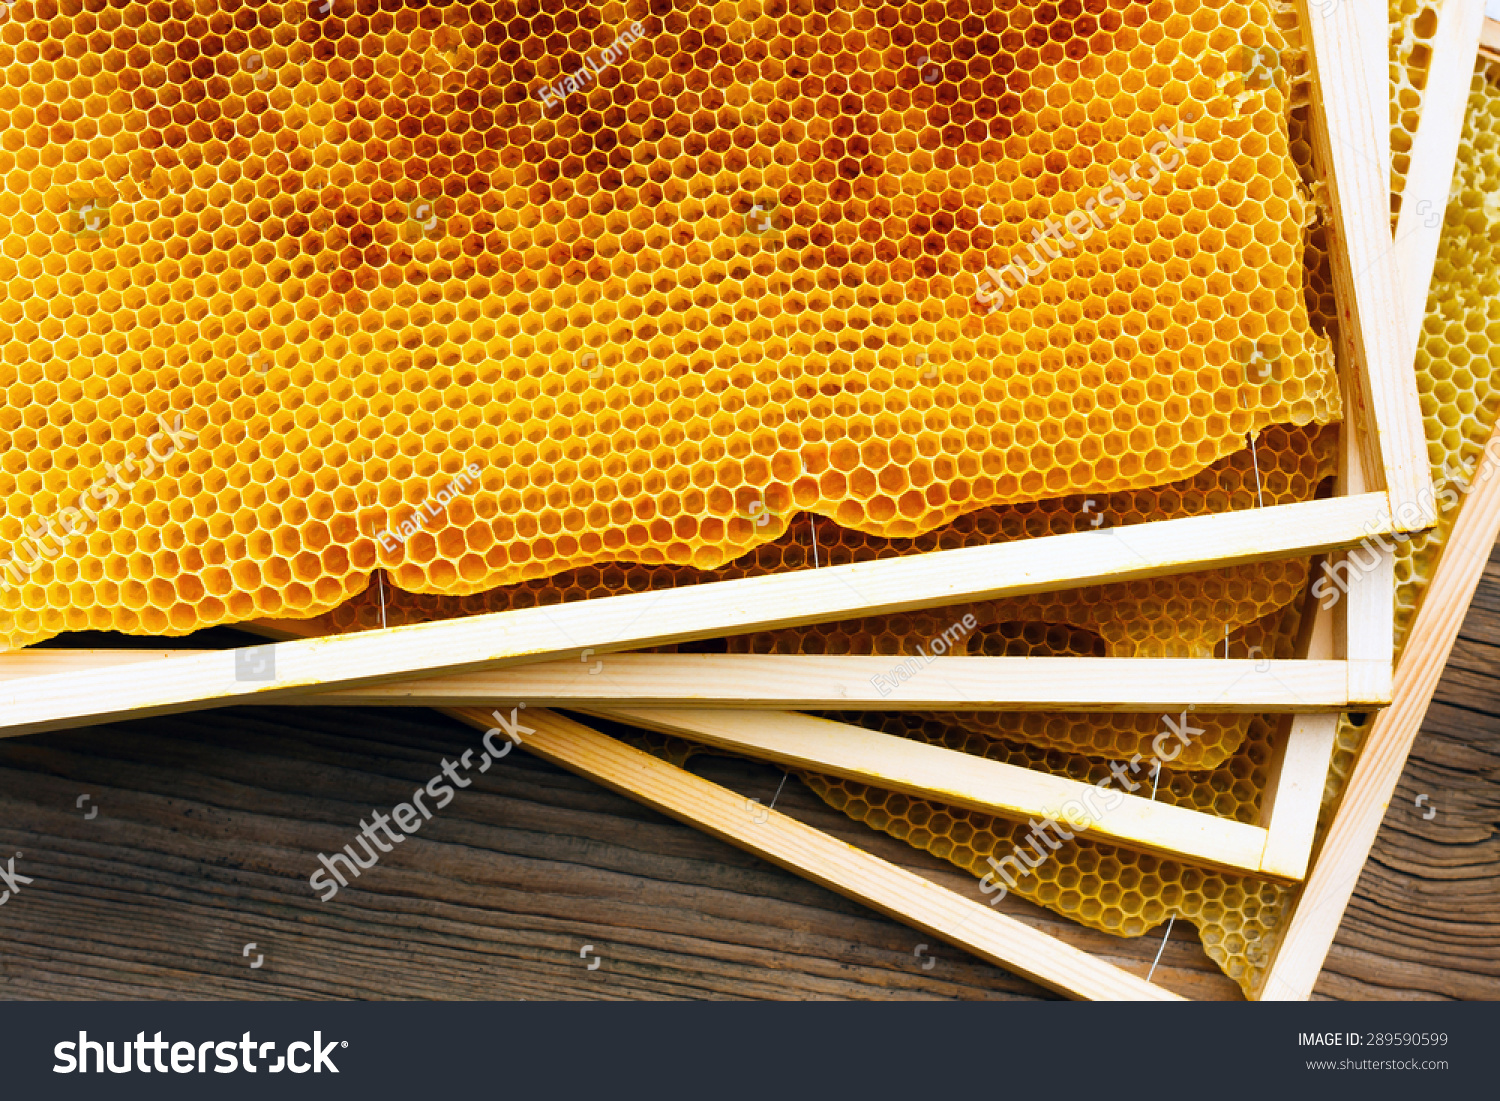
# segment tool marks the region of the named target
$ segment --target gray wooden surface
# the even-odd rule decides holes
[[[401,801],[477,739],[471,730],[427,711],[259,708],[160,719],[0,742],[0,867],[18,852],[15,869],[32,880],[0,907],[0,998],[390,998],[1031,998],[1043,991],[902,926],[525,754],[512,754],[331,902],[321,903],[307,883],[318,857],[353,841],[360,818]],[[1500,998],[1500,564],[1493,560],[1316,992],[1334,998]],[[970,894],[973,878],[844,818],[791,778],[776,806]],[[1236,998],[1240,992],[1205,959],[1192,927],[1176,925],[1155,977],[1173,990],[1197,998]],[[1023,902],[1010,901],[1010,912],[1144,976],[1161,942],[1161,931],[1125,942],[1069,924]],[[756,763],[709,758],[694,769],[764,803],[772,799],[783,773]]]

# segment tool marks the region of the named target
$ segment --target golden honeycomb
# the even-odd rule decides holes
[[[0,23],[0,390],[0,636],[12,646],[87,627],[164,635],[263,616],[306,617],[338,606],[380,569],[405,591],[462,595],[586,566],[627,561],[710,569],[781,537],[802,513],[872,537],[913,538],[981,508],[1154,486],[1200,472],[1272,426],[1336,420],[1339,402],[1327,342],[1311,331],[1304,303],[1303,230],[1309,212],[1288,149],[1287,93],[1303,64],[1283,7],[1258,0],[950,0],[920,6],[845,0],[465,4],[402,8],[362,0],[220,5],[187,0],[92,4],[15,0]],[[1275,357],[1277,378],[1257,378],[1245,348]]]
[[[1305,294],[1310,318],[1316,332],[1332,341],[1337,348],[1338,312],[1333,286],[1331,228],[1325,211],[1319,205],[1307,233],[1304,266],[1306,275]],[[1310,187],[1316,186],[1317,174],[1313,162],[1310,129],[1310,108],[1304,107],[1293,110],[1290,117],[1291,153],[1306,185]]]
[[[1128,525],[1175,517],[1232,511],[1312,499],[1337,466],[1337,428],[1274,428],[1263,431],[1251,449],[1228,456],[1181,483],[1090,498],[1071,497],[977,511],[923,537],[897,540],[877,538],[804,516],[781,538],[710,572],[675,566],[622,565],[593,566],[465,597],[410,594],[380,583],[307,625],[318,635],[582,600],[618,594],[1079,531],[1098,530],[1101,538],[1129,539]],[[982,643],[991,625],[1027,621],[1069,624],[1098,633],[1112,656],[1206,656],[1222,652],[1224,638],[1292,601],[1306,586],[1307,560],[1291,559],[1182,575],[739,636],[722,644],[732,652],[908,655],[970,612],[984,629],[962,639],[955,653],[986,653]]]
[[[1460,156],[1459,178],[1447,219],[1417,371],[1436,479],[1449,478],[1460,464],[1475,467],[1499,411],[1491,382],[1500,378],[1495,309],[1500,205],[1488,198],[1500,193],[1500,88],[1484,77],[1476,79]],[[1066,842],[1013,890],[1086,924],[1122,935],[1142,935],[1172,916],[1195,923],[1209,955],[1249,993],[1256,993],[1293,892],[1275,885],[1079,839]],[[976,715],[926,716],[873,713],[857,717],[867,726],[1091,782],[1105,776],[1110,762],[1143,750],[1130,740],[1138,716],[996,716],[991,730],[974,730]],[[854,818],[899,836],[981,876],[989,871],[985,856],[1027,848],[1026,829],[1001,820],[809,773],[803,777],[817,792]],[[1241,821],[1257,820],[1274,730],[1266,717],[1252,717],[1237,744],[1215,762],[1162,770],[1154,798]],[[1101,637],[1077,627],[997,621],[991,631],[974,635],[978,652],[1099,654],[1107,651]],[[1404,542],[1398,550],[1398,615],[1403,638],[1455,510],[1442,508],[1438,533]],[[1323,827],[1345,784],[1366,725],[1344,718],[1323,800]],[[1314,316],[1331,329],[1334,321],[1325,242],[1314,230],[1318,253],[1308,290]],[[1255,645],[1276,636],[1275,655],[1288,657],[1298,609],[1289,606],[1269,622],[1253,625],[1262,632]],[[642,742],[677,761],[702,750],[686,743],[642,735]],[[1234,643],[1249,646],[1252,640],[1242,631]]]
[[[1389,0],[1390,30],[1390,51],[1392,179],[1392,224],[1400,210],[1400,201],[1431,63],[1431,49],[1441,7],[1441,0]]]
[[[1255,878],[1202,869],[1187,863],[1090,840],[1084,835],[1056,842],[1060,846],[1008,889],[1012,892],[1091,927],[1122,936],[1140,936],[1173,917],[1196,924],[1208,955],[1243,986],[1261,953],[1255,951],[1279,921],[1290,892]],[[980,813],[821,775],[800,774],[815,792],[848,815],[983,877],[991,871],[987,858],[1028,852],[1029,827]],[[1246,822],[1255,822],[1270,760],[1274,728],[1269,720],[1255,716],[1242,749],[1219,768],[1204,772],[1162,771],[1158,779],[1148,766],[1125,777],[1140,789],[1133,793],[1148,798],[1154,786],[1156,800]],[[1095,784],[1111,774],[1110,762],[994,742],[978,742],[964,731],[931,724],[908,732],[910,737]]]

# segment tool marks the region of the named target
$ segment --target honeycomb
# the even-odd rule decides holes
[[[1337,429],[1275,427],[1263,431],[1252,449],[1228,456],[1192,478],[1160,488],[1121,492],[1095,498],[1065,498],[976,511],[935,532],[910,540],[884,540],[804,517],[781,538],[713,571],[699,571],[688,566],[596,565],[463,598],[412,594],[379,583],[309,625],[316,634],[327,634],[546,605],[610,595],[1034,537],[1312,499],[1337,466]],[[1292,601],[1306,584],[1307,561],[1290,559],[1183,575],[740,636],[723,643],[729,651],[908,655],[969,613],[985,628],[964,639],[955,653],[985,653],[983,642],[991,625],[1027,621],[1067,624],[1099,634],[1113,656],[1206,656],[1222,652],[1226,631],[1238,631]],[[1106,537],[1128,539],[1128,529]]]
[[[1457,481],[1453,471],[1476,466],[1500,410],[1492,383],[1500,380],[1497,262],[1500,253],[1500,168],[1500,90],[1493,71],[1476,77],[1417,367],[1434,476],[1441,486]],[[1079,838],[1067,842],[1014,887],[1015,892],[1098,929],[1126,936],[1140,936],[1173,916],[1195,923],[1209,955],[1249,994],[1257,993],[1273,944],[1285,921],[1292,891],[1257,879],[1212,871]],[[978,716],[992,727],[975,730],[976,715],[932,716],[872,713],[856,717],[866,726],[1090,782],[1105,777],[1110,763],[1141,751],[1137,716]],[[898,836],[980,876],[990,871],[985,856],[1036,849],[1026,829],[995,818],[816,774],[802,774],[812,788],[851,817]],[[1245,822],[1257,821],[1275,729],[1266,717],[1246,717],[1243,732],[1207,731],[1202,741],[1228,743],[1214,760],[1163,770],[1154,793],[1158,800]],[[1002,621],[973,637],[980,653],[1099,654],[1107,651],[1102,637],[1076,627]],[[1440,509],[1439,529],[1398,547],[1398,644],[1403,639],[1455,514],[1451,505]],[[1312,313],[1325,333],[1335,326],[1326,232],[1318,225],[1310,238],[1308,295]],[[1320,822],[1325,830],[1368,726],[1348,715],[1340,724]],[[1246,630],[1236,636],[1235,646],[1262,645],[1274,636],[1276,657],[1289,657],[1298,609],[1288,606],[1251,638]],[[701,748],[655,735],[638,735],[655,752],[680,762]]]
[[[1095,929],[1126,937],[1140,936],[1172,917],[1196,924],[1207,954],[1243,986],[1260,954],[1255,951],[1282,917],[1291,892],[1255,878],[1203,869],[1181,862],[1078,837],[1055,841],[1060,847],[1008,890]],[[1030,827],[973,811],[816,774],[798,774],[816,793],[842,812],[982,877],[991,871],[987,858],[1050,848],[1028,838]],[[1201,773],[1161,771],[1156,800],[1246,822],[1255,822],[1268,773],[1275,727],[1257,715],[1239,752],[1217,769]],[[1111,775],[1110,761],[976,739],[965,731],[932,723],[906,731],[910,737],[1094,784]],[[1126,778],[1148,796],[1155,778],[1149,764]]]
[[[1307,232],[1304,260],[1306,275],[1305,294],[1310,318],[1316,331],[1329,339],[1338,348],[1338,314],[1332,274],[1332,230],[1325,212],[1320,205]],[[1308,188],[1320,187],[1313,163],[1310,109],[1295,109],[1290,117],[1291,152]]]
[[[1422,105],[1431,59],[1431,49],[1442,0],[1389,0],[1390,24],[1390,49],[1392,181],[1392,225],[1400,211],[1400,201]]]
[[[1259,0],[1013,0],[1003,3],[623,2],[452,4],[403,9],[366,0],[217,5],[186,0],[62,5],[15,0],[0,23],[0,241],[0,633],[11,646],[82,628],[171,635],[226,621],[325,613],[361,590],[376,568],[407,591],[461,596],[586,566],[628,562],[711,569],[781,537],[803,512],[871,537],[912,539],[977,510],[1049,498],[1139,490],[1198,473],[1273,426],[1336,420],[1339,402],[1327,342],[1311,330],[1304,302],[1303,229],[1309,213],[1288,148],[1288,93],[1303,64],[1285,9]],[[1245,348],[1276,362],[1269,382]],[[1185,152],[1152,151],[1169,131]]]

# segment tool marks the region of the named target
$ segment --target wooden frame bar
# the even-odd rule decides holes
[[[1383,706],[1390,701],[1393,688],[1395,579],[1393,547],[1372,543],[1367,539],[1357,551],[1332,555],[1331,571],[1346,570],[1342,607],[1326,617],[1331,626],[1332,648],[1327,655],[1316,649],[1310,656],[1315,659],[1330,656],[1346,663],[1349,703],[1357,707]],[[1362,453],[1350,436],[1346,422],[1341,443],[1340,479],[1345,493],[1361,493],[1366,488]],[[1325,619],[1324,611],[1320,609],[1316,618]],[[1309,593],[1319,592],[1315,583]]]
[[[527,712],[526,721],[537,729],[523,736],[522,746],[541,757],[916,928],[972,954],[1064,994],[1095,999],[1180,1000],[1176,995],[991,909],[778,812],[752,805],[739,795],[560,715]],[[457,711],[454,716],[482,730],[491,723],[487,712]]]
[[[1449,62],[1474,57],[1487,24],[1484,0],[1445,0],[1439,10],[1426,86],[1423,92],[1423,110],[1409,158],[1395,235],[1396,262],[1401,281],[1402,363],[1414,363],[1425,314],[1429,289],[1443,229],[1475,66]]]
[[[1158,576],[1203,566],[1202,555],[1221,565],[1353,546],[1369,533],[1392,530],[1387,495],[1377,493],[1246,511],[1162,521],[1100,533],[1086,532],[590,600],[259,647],[253,656],[237,651],[77,673],[9,680],[0,685],[1,737],[108,721],[262,701],[316,690],[524,664],[722,635],[1068,588],[1079,584]]]
[[[1491,469],[1476,478],[1442,550],[1395,673],[1392,705],[1375,718],[1339,806],[1293,909],[1289,924],[1274,952],[1260,994],[1261,1000],[1304,1000],[1310,997],[1401,775],[1490,554],[1500,534],[1500,481]],[[1475,50],[1500,61],[1500,22],[1482,18],[1482,0],[1446,0],[1440,10],[1427,89],[1398,222],[1395,246],[1405,266],[1401,319],[1413,359],[1426,311],[1430,280],[1441,231],[1424,236],[1414,222],[1432,212],[1418,207],[1423,198],[1444,212],[1465,120]],[[1498,424],[1485,449],[1487,455],[1500,440]]]
[[[1373,484],[1386,486],[1399,531],[1417,530],[1437,520],[1414,371],[1417,332],[1406,345],[1406,315],[1399,307],[1419,289],[1423,304],[1436,255],[1436,237],[1412,235],[1409,253],[1391,249],[1388,197],[1391,155],[1388,116],[1388,28],[1383,14],[1319,4],[1312,10],[1302,4],[1312,43],[1314,92],[1313,130],[1315,158],[1325,169],[1335,228],[1345,247],[1334,251],[1333,279],[1345,340],[1341,375],[1346,406],[1341,442],[1340,492],[1350,496],[1368,491]],[[1393,671],[1394,556],[1387,548],[1365,541],[1358,554],[1336,556],[1331,568],[1346,571],[1342,615],[1335,620],[1335,657],[1347,662],[1351,706],[1382,706],[1391,699]],[[1433,160],[1443,156],[1443,141],[1430,136],[1422,144]],[[1457,146],[1456,137],[1446,149],[1446,175],[1451,179]],[[1428,163],[1421,173],[1441,178],[1443,168]]]
[[[1340,715],[1295,715],[1284,739],[1280,741],[1267,786],[1261,821],[1267,836],[1258,871],[1266,877],[1298,882],[1306,876],[1315,838],[1318,815],[1335,744]]]
[[[604,711],[589,710],[590,714],[794,768],[802,768],[1016,820],[1051,820],[1093,838],[1247,874],[1264,874],[1263,856],[1269,840],[1266,829],[1130,794],[1116,787],[1104,792],[1090,784],[829,720],[795,713],[624,709]]]
[[[1359,428],[1365,468],[1374,486],[1385,489],[1398,529],[1407,533],[1431,527],[1436,518],[1419,400],[1409,360],[1403,360],[1401,294],[1389,228],[1389,131],[1384,8],[1353,3],[1323,4],[1299,0],[1299,13],[1309,38],[1313,88],[1312,134],[1315,156],[1323,164],[1337,239],[1343,247],[1333,250],[1333,274],[1340,315],[1347,323],[1360,384],[1345,376],[1345,422]],[[1380,68],[1378,80],[1374,74],[1376,44]]]
[[[532,706],[858,710],[1055,710],[1101,712],[1173,711],[1190,706],[1201,712],[1341,712],[1351,705],[1348,663],[1338,661],[1223,659],[959,657],[931,658],[913,678],[899,683],[889,673],[900,658],[860,656],[623,653],[585,661],[542,662],[514,668],[278,696],[255,701],[299,705],[481,707],[524,701]],[[54,676],[157,661],[201,659],[224,651],[40,650],[11,653],[0,659],[0,682],[35,676]]]
[[[1395,551],[1368,544],[1362,551],[1366,562],[1373,560],[1373,565],[1349,585],[1344,598],[1344,615],[1341,620],[1343,656],[1347,671],[1348,703],[1354,708],[1382,707],[1391,701],[1393,687],[1395,579]]]
[[[1282,720],[1271,761],[1259,822],[1268,833],[1260,864],[1265,875],[1298,881],[1306,876],[1314,844],[1318,818],[1335,744],[1340,715],[1296,715]],[[1324,660],[1335,651],[1337,628],[1346,621],[1335,610],[1324,607],[1309,591],[1307,609],[1299,636],[1297,652],[1310,660]]]
[[[625,653],[586,662],[550,662],[497,671],[347,689],[295,697],[300,704],[340,703],[379,706],[488,706],[523,700],[534,706],[775,709],[1137,712],[1192,707],[1204,712],[1339,712],[1360,701],[1350,694],[1350,663],[1340,661],[1217,659],[1026,657],[943,657],[928,659],[921,670],[902,683],[889,676],[892,666],[911,659],[862,656]]]

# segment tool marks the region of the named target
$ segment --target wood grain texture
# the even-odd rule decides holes
[[[1060,589],[1106,579],[1117,581],[1183,572],[1196,564],[1258,561],[1355,544],[1372,531],[1390,531],[1391,517],[1384,493],[1110,528],[1110,534],[1086,532],[640,593],[322,638],[277,643],[262,647],[254,662],[264,676],[244,677],[237,655],[212,654],[81,673],[12,679],[0,684],[0,736],[13,736],[124,718],[176,713],[288,696],[315,690],[582,657],[585,650],[603,653],[693,639]]]
[[[0,996],[11,998],[796,998],[1036,998],[1042,989],[520,751],[484,773],[410,840],[330,902],[321,904],[307,882],[323,854],[354,841],[360,818],[392,806],[479,740],[475,732],[433,712],[241,708],[215,715],[174,716],[0,743],[0,852],[23,851],[18,869],[36,880],[0,910]],[[983,900],[973,877],[834,812],[781,770],[753,762],[708,757],[693,770],[977,901]],[[1076,927],[1012,897],[996,909],[1144,978],[1157,940],[1123,941]],[[1207,963],[1190,930],[1178,930],[1154,981],[1186,997],[1226,997],[1235,989]],[[241,952],[253,940],[267,961],[253,972]],[[591,973],[579,953],[587,943],[605,962]],[[100,813],[90,821],[75,802],[85,792]]]
[[[1034,929],[956,891],[950,890],[775,810],[752,803],[731,791],[569,718],[545,710],[527,713],[526,750],[866,905],[978,957],[1003,966],[1056,991],[1091,1000],[1178,1000],[1176,995]],[[480,709],[456,715],[476,729],[487,729],[491,717]]]
[[[36,879],[0,910],[0,998],[410,998],[1021,999],[1051,996],[1032,984],[917,935],[900,924],[533,757],[513,752],[348,891],[324,905],[307,886],[319,855],[353,841],[360,817],[389,808],[476,742],[473,731],[428,711],[279,707],[158,718],[0,742],[0,854],[25,853],[17,868]],[[1314,994],[1321,998],[1500,997],[1500,567],[1492,562]],[[773,765],[704,757],[691,770],[975,899],[975,878],[843,816]],[[999,909],[1144,977],[1165,929],[1128,941],[1083,929],[1012,896]],[[1177,922],[1153,981],[1189,998],[1238,998],[1238,990],[1205,959],[1192,926]],[[267,957],[254,971],[240,952],[252,940]],[[1439,811],[1429,822],[1412,800],[1425,791]],[[589,943],[605,961],[592,973],[578,954]],[[75,801],[86,792],[100,812],[90,821]]]
[[[1392,793],[1368,860],[1364,865],[1314,990],[1314,998],[1359,999],[1414,999],[1431,998],[1500,999],[1500,553],[1488,560],[1480,585],[1398,784]]]
[[[36,880],[0,909],[0,998],[879,999],[1032,999],[1050,994],[993,966],[923,941],[902,925],[539,760],[514,752],[352,889],[323,905],[306,884],[319,854],[352,842],[361,816],[390,807],[475,743],[473,733],[430,711],[277,707],[166,717],[0,742],[0,854],[25,853],[17,868]],[[1500,556],[1491,561],[1313,993],[1319,999],[1500,998]],[[777,767],[741,759],[699,758],[691,770],[976,899],[974,877],[838,814]],[[1165,928],[1130,941],[1092,932],[1011,896],[999,909],[1144,978]],[[1239,991],[1205,958],[1191,924],[1174,924],[1153,981],[1191,999],[1238,999]],[[189,646],[233,646],[244,636],[220,629],[183,640]],[[92,637],[79,645],[154,648],[158,639]],[[255,940],[267,960],[251,971],[241,949]],[[590,973],[578,952],[591,943],[605,962]]]
[[[1337,712],[1347,709],[1350,675],[1345,662],[1248,659],[949,657],[910,660],[879,656],[625,653],[570,661],[536,663],[512,669],[410,680],[275,698],[269,702],[307,706],[496,706],[523,700],[534,706],[606,708],[659,707],[687,708],[919,710],[1058,710],[1132,712],[1193,706],[1204,712]],[[112,651],[96,650],[0,652],[0,680],[83,672],[160,659],[187,660],[212,651]]]
[[[1410,356],[1403,360],[1405,314],[1389,224],[1389,143],[1386,9],[1371,3],[1326,4],[1299,0],[1299,15],[1309,34],[1313,89],[1312,134],[1315,157],[1327,187],[1336,241],[1332,254],[1334,289],[1340,315],[1347,320],[1359,381],[1345,374],[1346,422],[1358,424],[1366,478],[1390,494],[1390,507],[1402,531],[1419,531],[1435,522],[1435,509],[1420,407]]]

